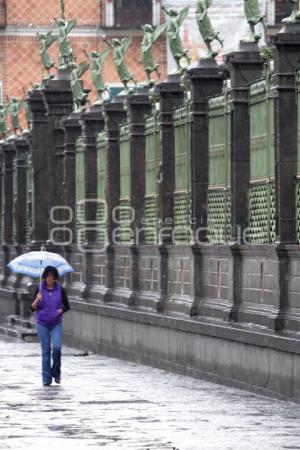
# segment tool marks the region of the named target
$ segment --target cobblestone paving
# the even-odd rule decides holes
[[[76,349],[64,348],[63,361],[63,380],[60,386],[42,387],[40,373],[40,353],[39,344],[7,341],[0,341],[0,450],[19,449],[23,450],[40,449],[82,449],[103,448],[109,450],[133,449],[138,450],[219,450],[237,450],[300,449],[300,405],[271,399],[245,392],[143,366],[93,354],[85,355]]]

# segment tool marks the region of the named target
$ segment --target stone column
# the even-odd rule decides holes
[[[299,66],[300,36],[300,24],[285,24],[282,30],[274,36],[273,41],[275,46],[274,57],[274,74],[272,80],[272,89],[274,97],[275,123],[275,181],[276,203],[276,241],[280,244],[296,244],[296,212],[295,189],[295,176],[297,172],[297,105],[295,83],[296,70]]]
[[[130,168],[131,190],[131,207],[134,212],[134,219],[132,223],[133,238],[133,242],[130,247],[131,255],[131,296],[127,304],[132,306],[137,304],[137,294],[139,290],[139,246],[144,244],[144,233],[141,231],[143,227],[142,220],[144,213],[145,187],[146,172],[145,163],[145,122],[147,115],[151,114],[152,106],[149,96],[148,88],[144,87],[139,87],[134,94],[127,97],[127,105],[129,117],[129,122]]]
[[[126,118],[126,111],[124,107],[124,96],[117,96],[113,101],[104,105],[106,121],[105,129],[107,136],[107,173],[106,196],[108,220],[107,222],[108,244],[106,250],[107,259],[106,276],[106,286],[107,290],[104,296],[104,301],[112,301],[112,290],[114,286],[114,262],[115,257],[114,248],[114,230],[119,226],[113,219],[114,208],[118,206],[120,195],[120,158],[119,135],[119,127]]]
[[[14,203],[15,199],[14,184],[14,163],[16,155],[15,137],[10,137],[4,141],[2,145],[3,159],[3,246],[4,258],[3,262],[4,268],[4,276],[1,282],[2,286],[6,286],[9,288],[13,288],[16,281],[16,276],[6,267],[9,261],[16,256],[12,246],[15,240],[14,231],[15,230],[14,223]]]
[[[25,132],[15,140],[16,154],[16,203],[15,210],[16,232],[16,244],[21,247],[26,244],[26,220],[28,212],[27,207],[28,200],[27,195],[28,188],[27,183],[27,172],[28,158],[29,150],[28,133]]]
[[[164,309],[168,294],[168,283],[169,279],[168,264],[168,253],[166,245],[172,245],[172,232],[174,225],[174,201],[175,179],[175,139],[173,123],[173,111],[182,105],[184,98],[184,94],[180,84],[180,75],[169,75],[165,81],[157,85],[157,90],[159,95],[160,115],[160,131],[161,135],[160,150],[160,156],[158,186],[159,220],[159,248],[160,257],[159,272],[160,276],[159,283],[159,298],[155,308],[161,313]]]
[[[14,231],[15,226],[14,213],[15,192],[14,187],[14,161],[16,156],[15,137],[12,137],[5,140],[2,146],[3,154],[3,183],[4,213],[4,244],[9,245],[13,244],[15,240]]]
[[[72,93],[70,85],[70,75],[68,71],[59,71],[56,79],[48,81],[43,89],[43,93],[47,106],[48,114],[48,132],[47,153],[48,168],[50,176],[48,186],[48,195],[49,201],[48,208],[48,231],[49,235],[48,239],[50,239],[52,229],[58,226],[51,221],[51,208],[63,205],[63,198],[64,194],[63,185],[63,167],[64,145],[64,138],[63,119],[67,117],[71,114],[73,107],[73,102]],[[54,215],[56,219],[61,220],[62,216],[59,211]],[[59,242],[61,235],[60,235],[54,238]]]
[[[192,212],[194,240],[197,242],[207,241],[207,201],[208,179],[208,164],[209,142],[208,117],[208,97],[223,93],[222,89],[224,77],[224,69],[217,65],[216,60],[200,60],[196,63],[189,66],[187,73],[191,91],[191,96],[190,101],[192,117],[191,156],[191,180],[192,202]]]
[[[243,233],[248,225],[248,198],[250,175],[250,119],[248,105],[249,88],[248,84],[262,77],[263,60],[260,55],[259,46],[255,43],[246,43],[240,42],[238,50],[228,54],[224,58],[225,62],[230,72],[231,88],[230,92],[231,112],[231,240],[235,243],[238,239],[241,244]]]
[[[42,244],[48,240],[48,220],[49,208],[48,187],[50,180],[48,161],[48,146],[49,132],[47,110],[47,106],[41,89],[36,89],[29,92],[29,102],[32,115],[32,124],[31,141],[33,180],[33,188],[32,211],[33,216],[32,237],[32,244],[35,248],[39,249]]]
[[[161,141],[160,156],[159,202],[160,234],[160,244],[172,244],[172,231],[174,224],[174,217],[173,198],[175,186],[175,149],[173,119],[173,110],[181,106],[183,102],[184,96],[180,83],[180,75],[168,75],[167,80],[157,85],[157,90],[159,94],[160,112]]]
[[[102,293],[98,292],[99,287],[93,286],[94,274],[100,272],[100,268],[97,264],[97,257],[95,257],[97,250],[94,246],[96,242],[97,226],[97,202],[98,194],[97,190],[98,186],[97,159],[97,134],[104,130],[105,122],[102,105],[91,106],[91,109],[83,115],[83,141],[85,160],[85,197],[86,201],[84,202],[86,226],[85,238],[86,240],[83,246],[85,251],[84,256],[83,283],[84,287],[82,291],[82,297],[90,296],[90,291],[95,288],[94,295],[98,300]]]

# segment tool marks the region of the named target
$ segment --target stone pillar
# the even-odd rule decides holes
[[[14,225],[14,203],[15,199],[14,184],[14,163],[16,155],[15,137],[11,137],[2,142],[3,160],[3,250],[4,256],[3,261],[4,271],[4,275],[1,282],[2,286],[6,286],[9,288],[14,288],[14,285],[17,279],[15,275],[7,267],[8,262],[16,256],[12,246],[13,246],[15,238],[14,233],[15,228]]]
[[[106,121],[105,129],[107,136],[107,177],[106,192],[107,212],[108,216],[107,225],[108,244],[106,250],[107,259],[106,276],[106,286],[107,290],[104,296],[105,301],[112,301],[112,290],[114,286],[115,255],[114,250],[114,230],[119,226],[113,219],[114,208],[118,206],[120,195],[120,158],[119,135],[119,127],[126,118],[126,111],[124,107],[124,96],[117,96],[113,101],[104,105]]]
[[[131,207],[134,212],[134,219],[132,223],[132,228],[134,239],[130,247],[131,253],[131,289],[132,293],[128,303],[132,306],[137,304],[136,294],[139,290],[139,256],[138,249],[141,244],[144,244],[144,233],[140,231],[143,227],[142,220],[144,212],[146,170],[145,163],[145,122],[147,115],[151,114],[152,106],[149,96],[149,92],[147,88],[139,87],[134,94],[127,97],[127,105],[129,116],[129,121],[130,133],[129,137],[130,153],[130,168],[131,190]]]
[[[159,245],[158,247],[160,256],[159,271],[160,276],[159,283],[159,298],[155,308],[160,312],[164,310],[168,295],[168,253],[166,245],[172,245],[172,232],[174,225],[174,201],[175,179],[175,139],[173,123],[173,110],[182,105],[184,98],[184,94],[181,88],[180,81],[180,75],[169,75],[165,81],[157,85],[157,90],[159,94],[160,114],[160,131],[161,135],[160,146],[160,156],[158,184],[159,220]]]
[[[192,118],[191,155],[191,169],[192,212],[194,241],[199,242],[207,241],[207,201],[208,179],[208,164],[209,142],[208,117],[208,97],[223,93],[222,90],[224,75],[224,69],[217,65],[216,60],[200,60],[196,63],[189,66],[187,73],[191,91],[191,99],[190,99]]]
[[[63,166],[64,176],[64,206],[69,207],[72,212],[72,221],[67,224],[67,226],[70,231],[65,233],[65,240],[67,241],[71,240],[73,244],[76,240],[76,169],[76,142],[82,133],[81,114],[79,113],[72,113],[69,117],[63,120],[65,140]]]
[[[89,245],[94,244],[96,240],[96,227],[97,199],[98,195],[97,188],[98,185],[97,180],[98,176],[97,171],[97,134],[104,130],[105,120],[102,106],[93,106],[90,111],[86,112],[83,116],[83,141],[85,156],[85,198],[88,200],[85,203],[85,218],[88,224],[87,228],[89,228],[86,233],[86,244]]]
[[[300,24],[285,24],[282,30],[274,36],[273,41],[275,46],[274,57],[274,74],[272,80],[272,89],[274,96],[275,124],[275,181],[276,203],[276,242],[280,244],[296,244],[296,212],[295,189],[295,176],[297,172],[297,105],[295,83],[295,72],[299,65],[300,37]]]
[[[159,202],[160,236],[160,244],[172,244],[172,231],[174,224],[174,217],[173,198],[175,186],[175,149],[173,119],[172,118],[174,109],[181,106],[183,102],[184,96],[180,83],[180,74],[168,75],[167,80],[157,85],[157,90],[159,94],[160,112],[161,141],[160,156]],[[162,228],[166,228],[164,232]]]
[[[263,61],[260,55],[259,46],[255,43],[246,43],[240,42],[239,49],[224,56],[224,60],[230,72],[231,88],[230,92],[231,112],[231,239],[234,243],[238,240],[242,243],[243,232],[248,227],[248,198],[250,175],[250,119],[248,107],[249,83],[261,78],[263,65]]]
[[[56,79],[48,81],[43,89],[43,93],[47,107],[48,113],[48,132],[47,153],[48,168],[49,172],[48,195],[49,200],[48,205],[48,231],[49,235],[48,240],[51,236],[51,229],[58,226],[51,221],[51,209],[56,206],[62,206],[64,201],[63,178],[64,137],[63,120],[71,114],[73,107],[73,102],[72,93],[70,85],[69,71],[59,71]],[[61,220],[62,216],[59,212],[54,215],[55,219]],[[60,236],[54,239],[59,242]]]
[[[47,110],[47,106],[45,103],[43,94],[41,89],[36,89],[29,92],[29,102],[32,115],[31,149],[32,153],[33,187],[32,212],[33,217],[32,236],[32,245],[39,249],[42,244],[48,240],[48,222],[49,208],[48,187],[53,171],[50,177],[48,163],[48,148],[49,132]]]
[[[143,218],[145,191],[145,124],[146,116],[151,114],[152,107],[147,88],[141,88],[133,95],[128,96],[127,103],[129,116],[130,136],[130,163],[131,185],[131,206],[135,212],[134,220],[132,224],[133,228],[133,231],[138,230],[142,227],[141,219]],[[144,239],[143,235],[140,235],[139,243],[144,244]]]
[[[27,195],[28,191],[27,180],[27,172],[28,158],[29,150],[28,133],[24,132],[22,135],[15,140],[16,154],[16,197],[15,210],[16,232],[16,244],[21,247],[26,244],[26,220],[28,212],[27,209],[28,200]]]
[[[15,200],[14,179],[14,162],[16,155],[15,138],[8,138],[2,145],[3,155],[3,181],[4,213],[4,245],[10,245],[14,243],[14,204]]]

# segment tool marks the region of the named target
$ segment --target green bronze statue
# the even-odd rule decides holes
[[[175,60],[178,72],[182,73],[183,68],[180,63],[181,59],[184,58],[190,63],[190,59],[187,53],[187,49],[183,49],[180,33],[180,29],[188,13],[189,7],[182,8],[178,11],[172,8],[168,9],[164,6],[161,8],[170,19],[167,25],[167,36],[169,45],[172,55]]]
[[[0,104],[0,133],[2,138],[5,138],[6,135],[8,130],[7,131],[6,116],[7,118],[6,110],[3,104]]]
[[[300,23],[300,12],[298,8],[298,0],[288,0],[291,4],[292,8],[292,12],[290,16],[282,20],[283,23]]]
[[[80,79],[89,68],[89,63],[84,61],[80,63],[78,67],[73,63],[73,68],[71,72],[70,83],[71,81],[71,87],[73,98],[74,112],[82,112],[87,99],[88,94],[83,90],[82,83]]]
[[[211,49],[211,43],[215,40],[217,40],[223,48],[223,41],[219,37],[219,33],[214,30],[211,24],[210,19],[208,15],[208,9],[211,5],[213,0],[198,0],[196,7],[196,19],[200,34],[203,40],[207,47],[208,51],[204,58],[205,59],[213,59],[219,53]]]
[[[54,75],[50,72],[51,68],[55,67],[55,63],[52,60],[49,54],[48,50],[51,45],[58,39],[58,36],[54,36],[50,30],[47,34],[41,34],[37,33],[40,42],[39,53],[41,57],[41,61],[43,65],[47,72],[47,76],[42,78],[45,80],[51,79]]]
[[[13,131],[16,135],[19,129],[22,133],[22,130],[19,119],[20,107],[20,102],[14,97],[12,97],[9,101],[7,108],[7,113],[9,114],[11,123]]]
[[[65,5],[64,0],[61,0],[61,18],[57,20],[56,18],[54,19],[58,26],[59,30],[58,41],[59,45],[60,57],[60,64],[59,69],[72,69],[74,67],[73,63],[75,62],[75,58],[74,53],[70,45],[68,36],[72,30],[76,25],[76,20],[65,20]]]
[[[255,25],[256,25],[261,22],[265,30],[266,28],[264,20],[264,14],[261,13],[259,9],[258,0],[244,0],[244,10],[246,18],[250,28],[250,34],[248,38],[242,40],[245,42],[258,42],[261,36],[260,34],[255,32]]]
[[[151,73],[156,72],[159,79],[160,77],[160,73],[158,69],[159,65],[154,62],[152,52],[152,47],[154,43],[158,40],[161,35],[166,29],[166,24],[159,25],[155,28],[148,24],[142,25],[143,35],[143,39],[141,44],[142,54],[142,59],[145,73],[146,73],[148,85],[152,85],[154,83],[151,79]]]
[[[97,92],[97,100],[93,105],[101,105],[103,102],[103,93],[108,90],[103,80],[102,75],[102,71],[104,63],[106,59],[110,53],[110,49],[105,49],[103,52],[92,51],[90,55],[84,50],[86,57],[91,60],[90,69],[93,83]]]
[[[22,99],[20,103],[20,105],[23,109],[25,113],[25,119],[27,124],[27,128],[31,130],[32,116],[28,100],[26,90],[23,88],[24,97]]]
[[[129,92],[128,84],[131,80],[136,86],[137,84],[133,74],[128,70],[125,60],[125,55],[132,41],[132,37],[127,37],[122,39],[115,38],[110,41],[105,38],[105,42],[112,47],[113,51],[113,60],[119,77],[124,86],[126,91]]]

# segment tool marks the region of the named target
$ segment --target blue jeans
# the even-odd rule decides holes
[[[61,358],[62,336],[62,323],[59,323],[50,328],[37,323],[37,333],[41,344],[42,356],[42,376],[43,384],[48,384],[52,382],[52,377],[56,379],[56,380],[60,380],[61,372]],[[51,364],[51,346],[52,348],[52,367]]]

